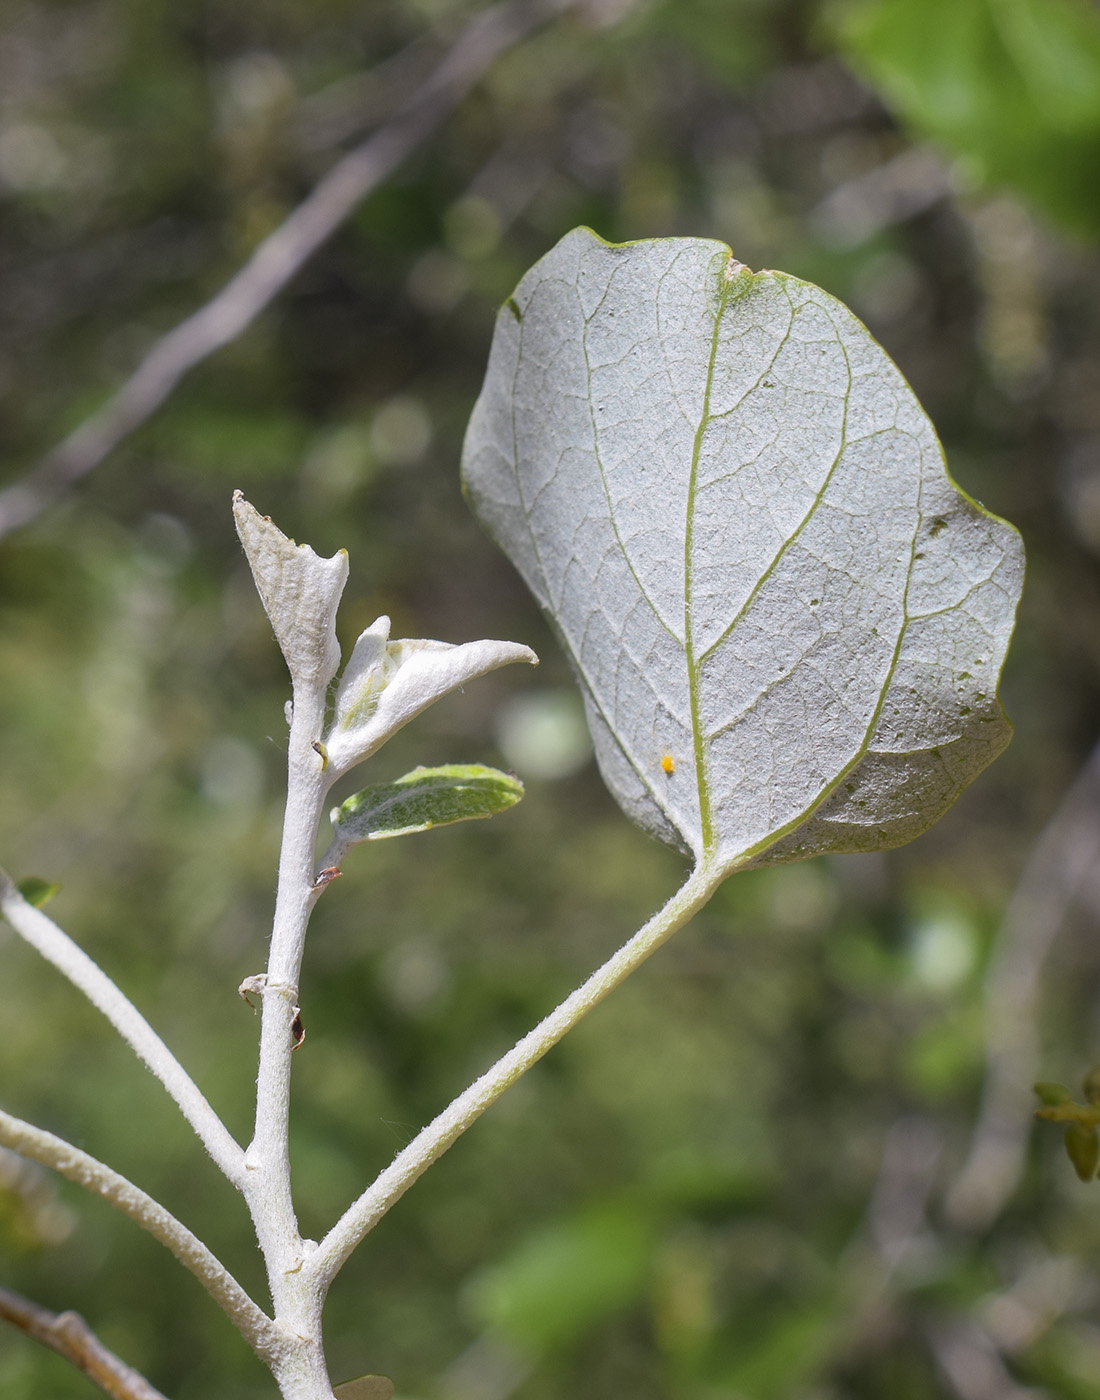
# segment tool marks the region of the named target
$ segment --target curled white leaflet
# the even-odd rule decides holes
[[[350,729],[370,717],[377,705],[379,694],[396,672],[397,662],[389,653],[390,618],[383,615],[360,634],[345,668],[335,698],[333,732]]]
[[[330,775],[334,779],[371,754],[397,730],[438,699],[463,684],[503,665],[522,661],[537,666],[538,660],[531,648],[515,643],[487,639],[458,645],[423,639],[389,640],[390,618],[381,617],[361,634],[350,657],[335,698],[335,717],[325,740]]]
[[[268,517],[263,517],[237,490],[233,498],[233,509],[238,533],[263,603],[294,682],[326,688],[340,666],[340,651],[335,632],[336,611],[348,576],[348,558],[345,549],[328,559],[320,558],[309,545],[298,545],[282,533]]]

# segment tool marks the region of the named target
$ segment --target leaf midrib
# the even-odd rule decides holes
[[[684,539],[684,640],[692,735],[702,850],[700,854],[703,860],[714,850],[714,837],[709,788],[706,776],[704,743],[701,723],[698,667],[696,657],[692,605],[693,591],[692,556],[697,478],[702,445],[710,419],[710,405],[722,318],[731,298],[736,279],[727,276],[731,265],[727,261],[721,270],[718,303],[715,313],[700,420],[694,436],[687,494]],[[737,282],[744,282],[742,289],[746,291],[749,279],[737,278]]]

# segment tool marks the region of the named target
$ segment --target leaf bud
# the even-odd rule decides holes
[[[1056,1082],[1041,1081],[1033,1084],[1033,1091],[1044,1105],[1054,1106],[1070,1102],[1072,1098],[1071,1091],[1065,1086]]]

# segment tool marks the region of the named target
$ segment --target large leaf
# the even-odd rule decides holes
[[[498,318],[487,377],[467,434],[464,468],[468,497],[555,623],[579,675],[603,776],[625,811],[649,831],[721,867],[896,845],[924,831],[1007,742],[1011,731],[994,694],[1022,581],[1023,554],[1017,534],[964,495],[950,482],[934,431],[895,366],[848,310],[820,289],[778,272],[752,273],[713,241],[668,239],[612,246],[583,228],[570,233],[526,275]]]

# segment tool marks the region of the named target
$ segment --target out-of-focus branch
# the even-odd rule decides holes
[[[338,162],[288,218],[259,245],[250,259],[214,298],[157,341],[128,380],[96,413],[89,417],[21,479],[0,491],[0,537],[30,522],[70,485],[87,474],[161,406],[187,372],[242,333],[367,195],[394,171],[440,124],[500,56],[537,27],[576,4],[578,0],[510,0],[477,15],[428,78],[388,121]]]
[[[981,1229],[995,1218],[1019,1182],[1031,1120],[1031,1084],[1038,1076],[1038,1043],[1036,1017],[1041,966],[1074,898],[1085,879],[1100,860],[1100,749],[1098,745],[1065,795],[1033,849],[1006,910],[987,983],[986,1027],[987,1067],[982,1104],[968,1157],[945,1199],[946,1219],[964,1229]]]
[[[926,1211],[943,1148],[942,1135],[931,1120],[915,1116],[903,1118],[892,1125],[885,1137],[880,1172],[869,1205],[867,1225],[871,1241],[884,1269],[883,1288],[928,1229]]]
[[[113,1400],[165,1400],[164,1396],[141,1375],[102,1344],[81,1316],[71,1311],[55,1314],[31,1302],[13,1291],[0,1287],[0,1317],[69,1361]]]
[[[938,1367],[960,1400],[1044,1400],[1047,1392],[1023,1387],[1014,1379],[999,1352],[982,1328],[973,1323],[953,1321],[935,1321],[925,1328],[926,1338]]]
[[[924,212],[952,193],[952,173],[932,147],[914,146],[866,173],[845,181],[819,202],[810,215],[811,227],[831,246],[842,249],[857,247],[884,230]]]
[[[882,1162],[865,1223],[840,1261],[838,1279],[850,1278],[846,1333],[834,1359],[850,1360],[857,1354],[889,1346],[905,1316],[903,1296],[922,1280],[929,1260],[934,1261],[945,1243],[928,1220],[927,1210],[942,1152],[942,1135],[930,1119],[905,1117],[891,1127],[883,1144]],[[1009,1290],[967,1313],[924,1317],[921,1330],[929,1350],[948,1387],[962,1400],[1044,1400],[1045,1392],[1022,1388],[1012,1376],[1005,1357],[1020,1347],[1024,1336],[1039,1335],[1065,1306],[1072,1293],[1065,1278],[1054,1278],[1048,1268],[1023,1274]],[[998,1310],[1006,1321],[995,1327]]]
[[[837,1334],[831,1365],[846,1362],[859,1354],[880,1350],[897,1325],[897,1300],[911,1283],[911,1267],[915,1262],[919,1273],[921,1251],[931,1238],[925,1209],[933,1188],[942,1149],[942,1136],[930,1120],[920,1117],[904,1117],[893,1124],[884,1136],[880,1168],[864,1219],[837,1261],[835,1272],[837,1295],[844,1298],[844,1321]]]
[[[366,69],[338,79],[298,101],[290,117],[290,129],[295,147],[303,155],[314,156],[354,139],[384,121],[404,103],[406,94],[419,88],[448,45],[429,31],[419,36],[391,56]]]

